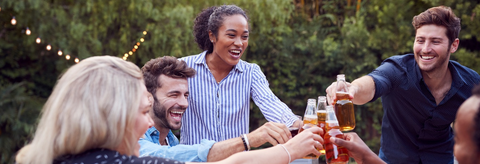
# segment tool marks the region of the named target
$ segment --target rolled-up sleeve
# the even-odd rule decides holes
[[[145,156],[153,156],[165,158],[172,159],[184,162],[206,162],[209,151],[215,142],[211,140],[202,139],[200,144],[190,145],[185,145],[181,144],[171,147],[167,146],[163,146],[156,144],[144,139],[139,140],[140,147],[140,157]]]

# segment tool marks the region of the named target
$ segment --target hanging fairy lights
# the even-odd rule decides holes
[[[142,32],[143,36],[139,39],[139,43],[137,40],[136,44],[134,44],[132,49],[126,53],[123,54],[125,55],[121,58],[124,60],[127,60],[129,56],[132,56],[139,48],[142,42],[143,43],[145,41],[144,37],[146,36],[148,32],[146,31],[144,31]],[[27,36],[31,35],[33,33],[32,30],[31,31],[29,27],[26,27],[24,31]],[[44,42],[40,36],[39,36],[35,39],[35,43],[40,44],[43,42]],[[17,23],[17,19],[13,16],[10,22],[11,24],[15,26]],[[51,51],[52,50],[52,46],[51,44],[47,44],[45,48],[47,51]],[[58,56],[62,56],[64,55],[64,52],[60,49],[58,49],[57,54]],[[79,57],[73,56],[74,60],[75,63],[79,63],[80,61]],[[69,54],[67,54],[65,53],[66,54],[65,57],[66,60],[69,60],[73,57]],[[0,11],[2,11],[2,9],[0,6]],[[23,29],[22,32],[23,34]]]
[[[136,45],[135,43],[133,47],[127,54],[126,52],[122,58],[125,60],[127,60],[129,56],[131,56],[138,50],[140,45],[145,41],[144,37],[146,36],[148,32],[147,31],[143,31],[142,35],[143,33],[143,36],[138,40],[141,42],[136,42]]]
[[[30,35],[31,33],[30,29],[27,27],[25,33],[27,34],[25,35]]]
[[[16,25],[17,22],[14,16],[11,20],[11,24],[14,25]]]

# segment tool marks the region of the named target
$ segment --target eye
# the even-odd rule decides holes
[[[415,41],[418,43],[423,43],[425,41],[418,39]]]
[[[245,35],[241,37],[244,39],[248,39],[249,37],[249,35]]]
[[[227,37],[228,35],[231,39],[232,38],[236,36],[233,34],[227,34]]]

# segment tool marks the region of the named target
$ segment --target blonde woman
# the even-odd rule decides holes
[[[73,66],[62,75],[55,86],[51,95],[44,106],[41,118],[32,142],[20,150],[16,160],[18,164],[47,163],[172,163],[184,163],[167,159],[155,157],[138,157],[138,140],[153,123],[148,114],[152,104],[151,96],[145,87],[140,69],[134,64],[116,57],[103,56],[88,58]],[[286,163],[311,153],[320,154],[316,149],[322,147],[320,142],[324,142],[320,136],[315,134],[324,133],[318,128],[310,128],[284,144],[261,150],[239,153],[217,163]]]

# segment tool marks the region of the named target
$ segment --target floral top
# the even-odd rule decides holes
[[[53,164],[98,164],[148,164],[184,164],[184,162],[175,161],[175,160],[168,159],[157,157],[152,157],[148,156],[144,157],[130,156],[122,155],[116,151],[105,149],[92,149],[81,154],[75,155],[65,155],[58,158],[54,160]]]

